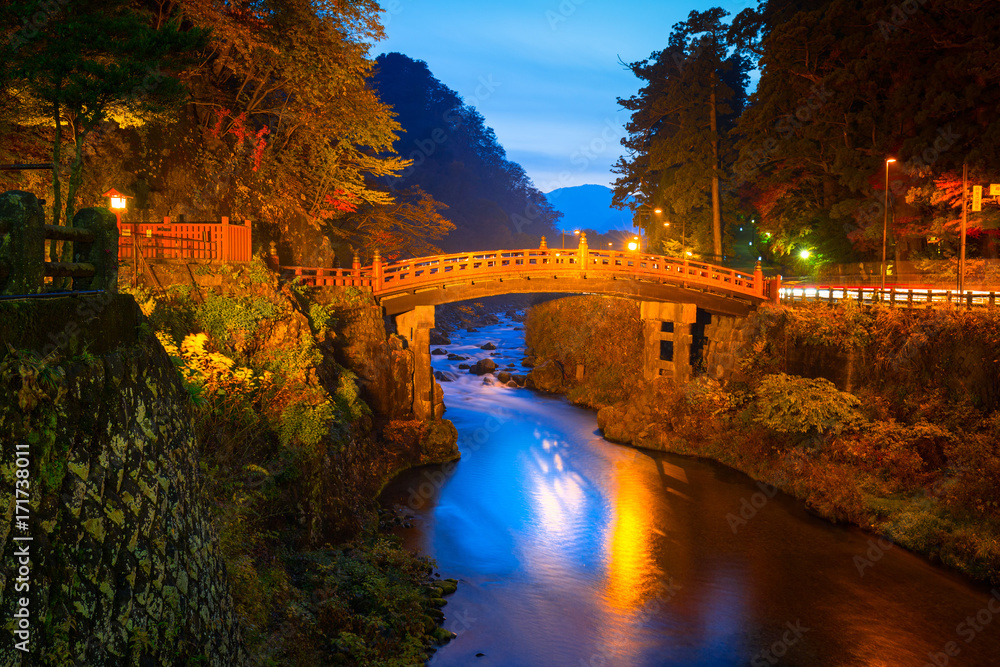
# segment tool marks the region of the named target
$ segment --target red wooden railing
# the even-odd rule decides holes
[[[371,265],[363,267],[356,261],[351,269],[334,269],[294,266],[281,267],[285,277],[297,276],[303,283],[313,285],[357,286],[373,292],[377,298],[434,285],[461,282],[487,278],[511,278],[528,275],[560,277],[622,277],[710,289],[729,294],[760,299],[771,298],[777,293],[777,284],[769,290],[759,266],[752,274],[710,264],[669,257],[631,252],[589,250],[583,238],[577,250],[560,250],[543,247],[537,249],[482,251],[441,255],[383,263],[377,251]]]
[[[220,223],[186,223],[171,222],[170,217],[165,217],[162,223],[136,223],[124,222],[120,224],[119,260],[130,260],[137,248],[141,256],[147,260],[164,259],[190,259],[232,261],[251,261],[251,228],[249,219],[242,224],[230,224],[228,217],[222,217]]]

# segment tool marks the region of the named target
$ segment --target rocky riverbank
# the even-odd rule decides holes
[[[744,350],[739,373],[723,385],[703,375],[680,387],[663,378],[645,384],[638,373],[638,310],[631,302],[594,297],[571,297],[532,308],[526,320],[526,337],[534,384],[541,389],[567,394],[572,402],[598,409],[598,423],[607,439],[639,447],[710,458],[803,500],[811,511],[832,521],[852,523],[983,582],[1000,583],[1000,470],[1000,414],[997,410],[997,383],[1000,379],[1000,313],[991,311],[918,314],[886,309],[762,308],[751,320],[752,339]],[[789,350],[818,349],[814,357],[862,359],[852,392],[842,391],[827,380],[785,374],[794,358]],[[810,367],[817,375],[823,372],[823,362]]]
[[[205,266],[179,276],[164,279],[173,284],[165,293],[130,287],[147,319],[146,324],[173,359],[192,402],[206,499],[215,509],[214,522],[250,664],[407,665],[421,663],[450,635],[439,626],[443,596],[451,588],[434,577],[434,563],[407,552],[395,538],[379,529],[376,495],[397,471],[416,465],[452,460],[458,456],[455,427],[446,420],[415,420],[411,411],[413,354],[399,338],[386,333],[380,310],[368,295],[353,289],[317,289],[279,283],[261,264],[238,266]]]

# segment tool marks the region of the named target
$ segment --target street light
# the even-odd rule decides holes
[[[119,236],[123,234],[121,214],[127,209],[127,199],[132,197],[124,194],[112,188],[100,196],[109,198],[110,207],[115,213]],[[134,222],[129,234],[132,238],[132,258],[134,274],[133,279],[135,284],[138,284],[138,252],[137,229]]]
[[[100,196],[109,198],[110,202],[110,208],[115,211],[117,221],[120,227],[121,223],[121,211],[126,210],[127,208],[127,199],[131,197],[120,192],[113,188],[111,188]]]
[[[888,196],[889,192],[888,181],[889,164],[897,161],[893,158],[887,158],[885,161],[885,186],[884,217],[881,266],[880,299],[884,298],[885,281],[886,271],[886,251],[887,233],[888,211]]]
[[[566,231],[564,230],[559,230],[561,231],[562,241],[562,249],[565,249],[565,237]],[[579,231],[578,229],[573,231],[574,236],[575,235],[579,235],[580,233],[580,229]]]

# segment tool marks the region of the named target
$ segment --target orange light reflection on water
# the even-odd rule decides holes
[[[616,478],[614,494],[609,498],[612,517],[605,544],[607,575],[605,598],[611,607],[624,612],[634,612],[645,602],[653,585],[662,574],[654,559],[651,547],[655,527],[652,521],[656,514],[652,509],[656,502],[647,486]]]

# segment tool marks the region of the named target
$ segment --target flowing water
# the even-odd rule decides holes
[[[458,427],[462,457],[458,464],[411,469],[392,482],[383,494],[384,504],[408,506],[413,527],[399,531],[408,546],[435,559],[442,577],[455,577],[461,583],[445,608],[446,627],[459,635],[435,655],[429,665],[575,666],[628,665],[1000,665],[1000,598],[891,544],[855,529],[832,525],[806,513],[800,503],[723,466],[673,455],[639,450],[606,442],[597,431],[595,413],[569,405],[564,398],[493,385],[456,367],[491,354],[478,348],[488,340],[497,346],[497,364],[520,364],[524,339],[516,324],[504,321],[475,333],[459,332],[445,349],[472,358],[463,362],[434,357],[434,369],[455,373],[456,381],[443,383],[447,415]]]

